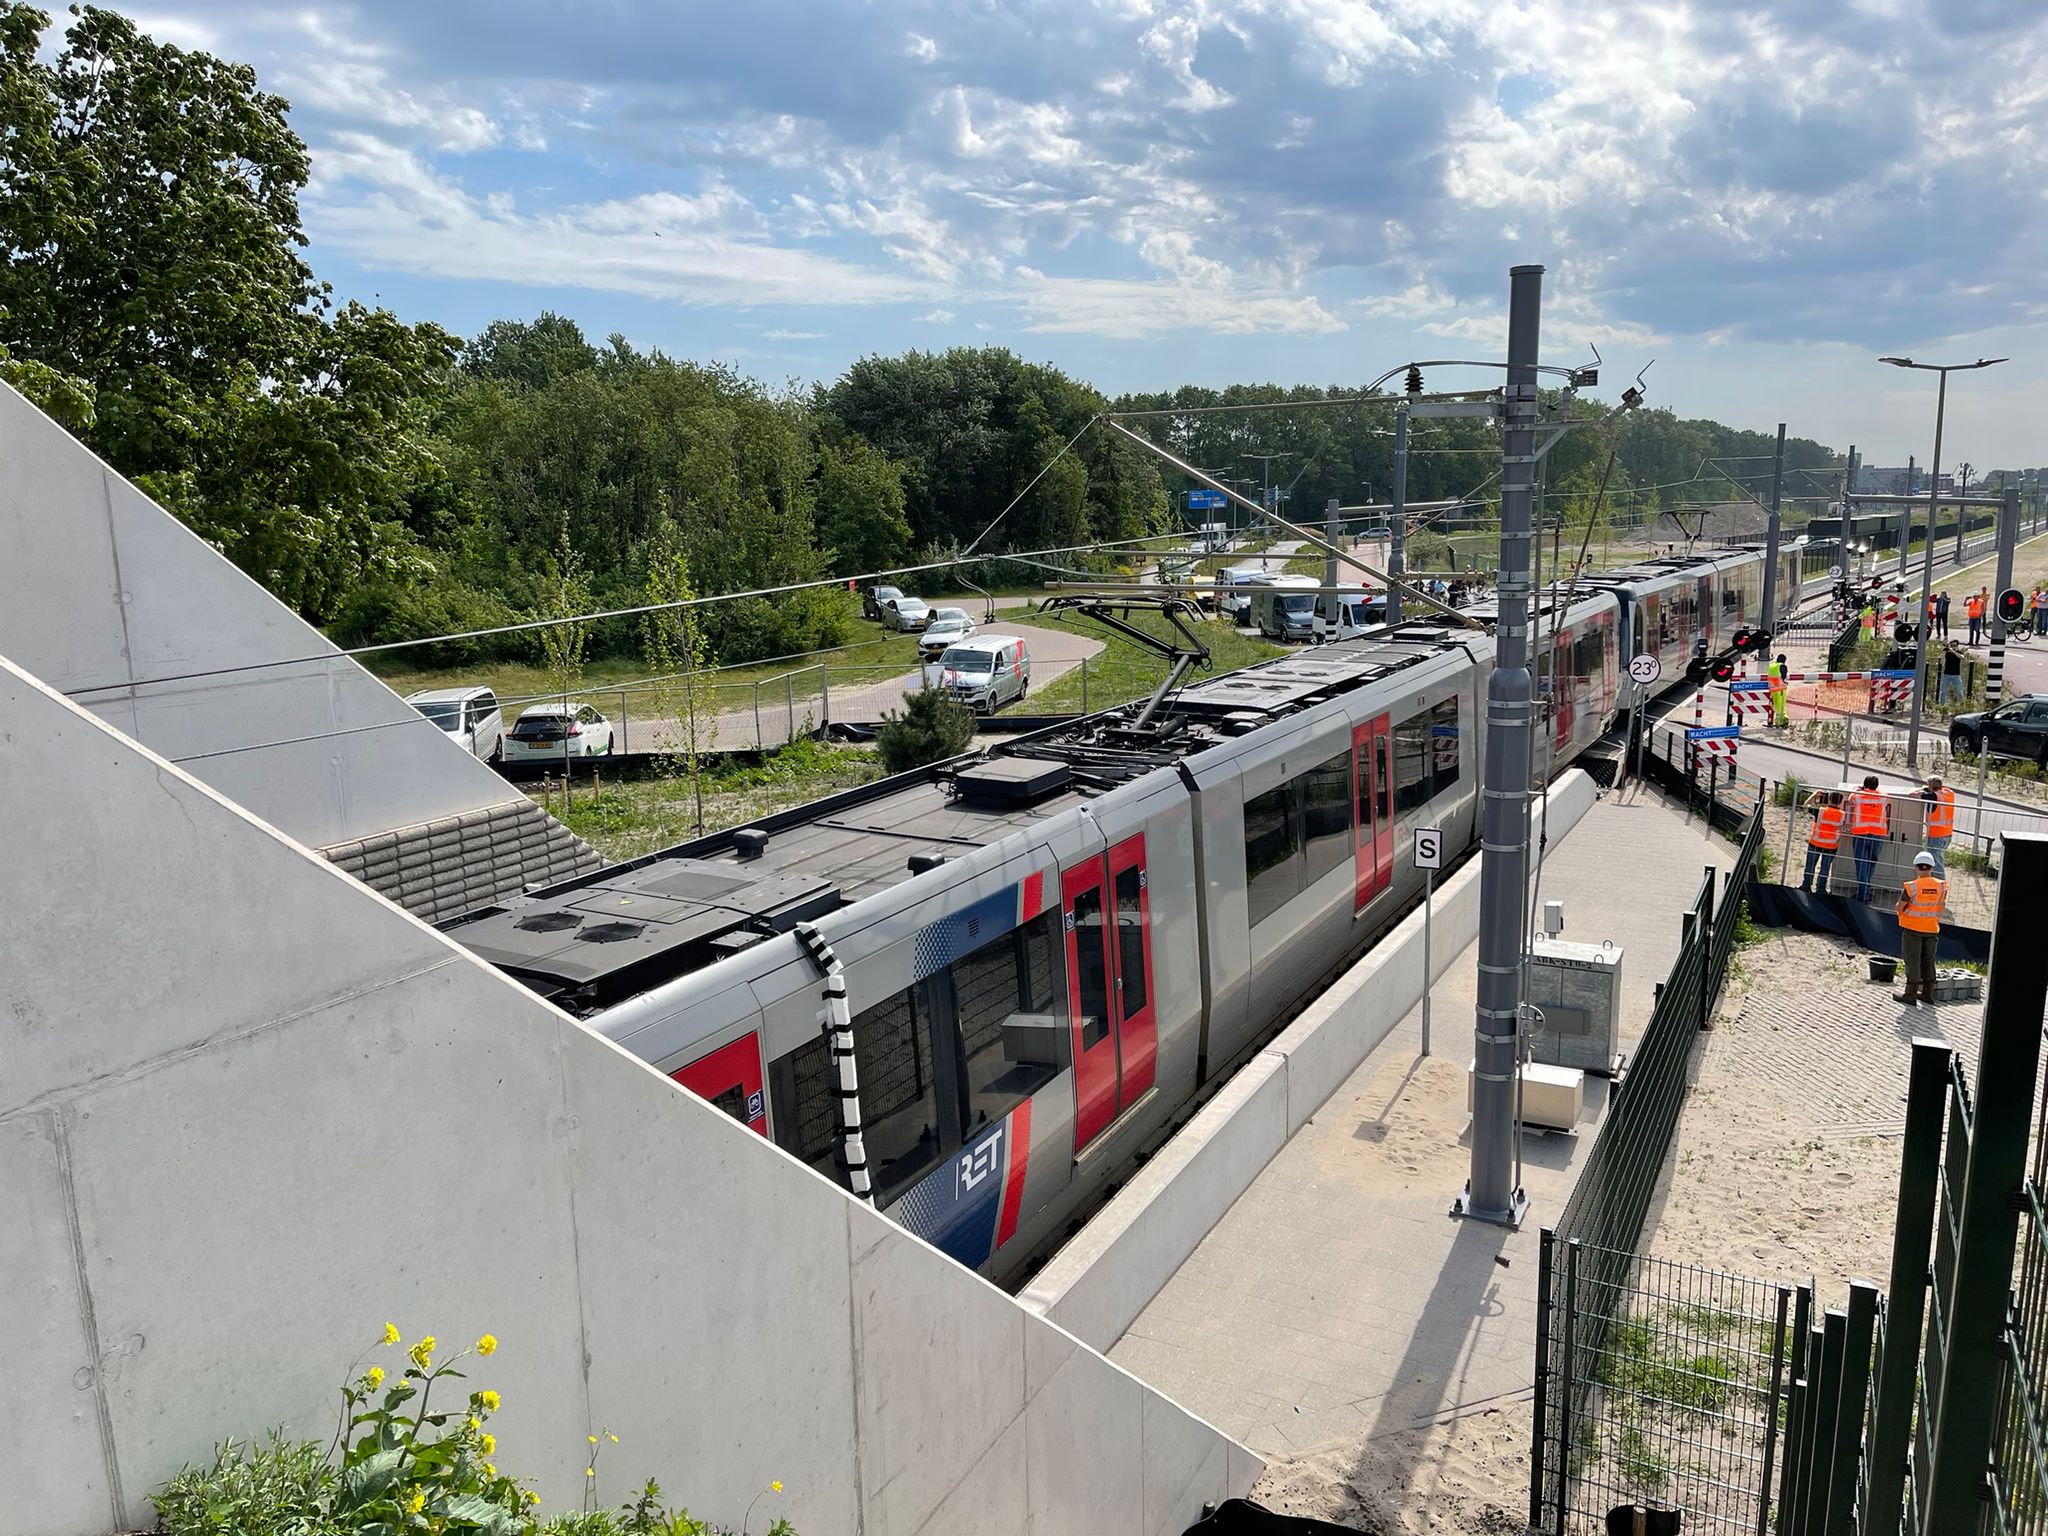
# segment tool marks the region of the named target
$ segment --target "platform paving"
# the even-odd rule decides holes
[[[1436,990],[1433,1055],[1420,1057],[1420,1010],[1414,1011],[1281,1151],[1109,1353],[1113,1359],[1263,1455],[1279,1458],[1390,1433],[1527,1391],[1532,1377],[1538,1228],[1560,1212],[1605,1096],[1591,1091],[1592,1115],[1575,1134],[1528,1134],[1523,1155],[1532,1215],[1519,1233],[1447,1215],[1470,1160],[1464,1072],[1471,1052],[1477,948],[1468,948]],[[1565,901],[1568,939],[1623,945],[1628,1045],[1679,947],[1680,919],[1709,863],[1725,870],[1735,849],[1651,790],[1630,801],[1604,797],[1548,860],[1540,896]]]

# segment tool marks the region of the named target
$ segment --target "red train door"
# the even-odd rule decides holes
[[[1391,881],[1393,862],[1393,824],[1390,781],[1390,725],[1388,715],[1354,726],[1352,774],[1355,805],[1355,912],[1361,912]]]
[[[672,1079],[764,1137],[768,1134],[761,1058],[757,1034],[750,1033],[671,1073]]]
[[[1106,858],[1095,857],[1061,874],[1069,979],[1069,1000],[1076,1101],[1075,1150],[1080,1152],[1127,1108],[1152,1087],[1156,1072],[1156,1012],[1150,946],[1149,891],[1143,835],[1113,845]]]

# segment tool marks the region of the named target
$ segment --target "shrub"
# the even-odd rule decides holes
[[[1807,788],[1796,776],[1788,775],[1774,787],[1770,803],[1775,807],[1795,807],[1799,806]]]
[[[285,1441],[276,1431],[260,1446],[230,1440],[218,1446],[211,1467],[187,1466],[152,1497],[163,1536],[548,1536],[727,1536],[732,1531],[664,1506],[659,1485],[651,1479],[637,1499],[615,1511],[595,1507],[596,1465],[602,1447],[619,1439],[608,1430],[589,1436],[581,1511],[538,1520],[539,1494],[498,1469],[496,1438],[486,1426],[500,1404],[495,1390],[470,1391],[458,1407],[432,1408],[435,1386],[465,1378],[454,1366],[467,1357],[492,1355],[498,1342],[487,1333],[470,1348],[437,1365],[435,1337],[422,1337],[400,1357],[410,1362],[393,1380],[381,1365],[353,1373],[343,1388],[339,1422],[330,1444]],[[737,1536],[744,1536],[760,1499],[781,1492],[781,1482],[771,1482],[750,1505]],[[796,1536],[787,1521],[776,1519],[765,1536]],[[397,1348],[401,1334],[387,1323],[382,1347]]]
[[[907,696],[904,709],[887,711],[876,731],[876,744],[887,772],[894,774],[950,758],[964,751],[976,732],[972,712],[937,689],[925,687]]]

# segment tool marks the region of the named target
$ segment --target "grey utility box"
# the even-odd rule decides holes
[[[1528,965],[1528,1002],[1543,1015],[1535,1027],[1531,1056],[1534,1062],[1582,1069],[1593,1074],[1611,1075],[1615,1069],[1621,1023],[1623,948],[1609,944],[1596,945],[1548,940],[1530,946]]]

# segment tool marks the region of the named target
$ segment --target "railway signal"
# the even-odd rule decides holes
[[[2018,588],[2007,588],[1999,593],[1996,602],[1997,617],[2007,624],[2016,624],[2026,616],[2026,595]]]

